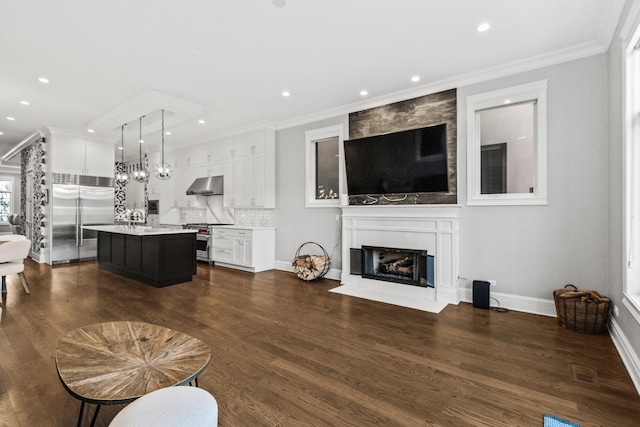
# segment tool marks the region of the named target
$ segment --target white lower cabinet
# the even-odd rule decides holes
[[[256,272],[273,269],[275,261],[275,229],[268,227],[245,227],[232,226],[230,227],[220,226],[213,229],[213,238],[211,256],[214,263],[247,271]]]

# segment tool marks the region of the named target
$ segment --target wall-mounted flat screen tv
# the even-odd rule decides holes
[[[348,191],[349,195],[371,195],[448,192],[447,143],[446,123],[439,125],[344,141],[345,161]]]

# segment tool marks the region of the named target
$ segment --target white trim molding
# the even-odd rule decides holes
[[[467,206],[492,205],[547,205],[547,90],[548,82],[546,79],[530,83],[473,95],[466,97],[467,110]],[[534,140],[534,169],[533,193],[481,194],[481,149],[480,124],[477,118],[479,111],[503,107],[507,104],[512,105],[531,101],[535,101]]]
[[[344,126],[339,124],[305,132],[306,172],[306,176],[305,180],[306,186],[306,207],[324,207],[337,208],[340,204],[340,195],[345,192],[344,144]],[[338,176],[339,180],[337,197],[333,199],[316,199],[316,193],[317,181],[316,183],[317,171],[316,144],[320,143],[324,140],[338,137]]]
[[[631,344],[618,324],[615,318],[612,315],[609,320],[608,329],[613,342],[628,372],[637,391],[640,395],[640,359],[634,350]]]
[[[546,316],[552,317],[556,317],[556,313],[555,304],[553,300],[522,296],[518,295],[495,292],[491,292],[490,297],[495,300],[499,301],[499,306],[510,310]],[[460,287],[460,301],[471,303],[473,300],[473,293],[471,287]],[[496,301],[490,300],[491,307],[497,307],[498,305]]]

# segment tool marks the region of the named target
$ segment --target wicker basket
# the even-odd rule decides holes
[[[567,285],[565,288],[556,290],[553,293],[555,303],[558,322],[562,327],[571,330],[584,333],[601,333],[605,331],[607,323],[610,306],[610,299],[606,297],[601,296],[598,292],[589,290],[578,290],[572,285]]]
[[[329,271],[330,265],[330,259],[328,254],[322,246],[314,242],[304,242],[298,249],[292,263],[293,270],[301,280],[309,281],[321,278]],[[323,255],[300,255],[302,248],[306,245],[316,245],[321,251]]]

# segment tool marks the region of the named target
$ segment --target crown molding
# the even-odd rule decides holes
[[[169,148],[165,151],[173,151],[189,147],[222,139],[229,138],[252,132],[265,131],[276,131],[276,126],[273,122],[265,121],[259,121],[247,125],[208,134],[204,136],[200,136],[183,144],[179,147]]]
[[[19,154],[22,150],[44,136],[41,131],[36,131],[36,132],[24,139],[13,147],[7,153],[2,156],[2,161],[5,162],[11,160],[15,156]]]
[[[597,41],[592,41],[571,47],[517,61],[511,62],[497,66],[437,81],[417,87],[358,102],[287,120],[276,123],[276,131],[327,119],[396,102],[418,97],[446,90],[465,86],[546,67],[601,54],[606,52],[608,47]]]

